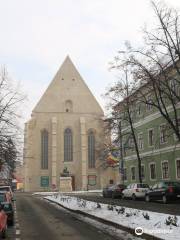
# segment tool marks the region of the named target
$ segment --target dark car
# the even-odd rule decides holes
[[[3,211],[3,207],[0,203],[0,237],[2,238],[6,238],[7,223],[7,216],[4,210]]]
[[[14,211],[12,202],[2,202],[1,204],[5,213],[6,213],[7,217],[7,221],[8,225],[12,225],[10,226],[14,225]]]
[[[122,196],[122,192],[126,187],[125,185],[121,184],[112,184],[114,185],[110,185],[104,188],[103,191],[103,197],[107,197],[112,198],[120,197]]]
[[[157,183],[146,193],[145,198],[145,200],[148,202],[154,200],[162,200],[164,204],[172,200],[180,199],[180,182],[172,181],[161,181]]]
[[[3,209],[7,216],[7,221],[8,225],[13,225],[14,223],[14,215],[13,202],[8,200],[10,199],[7,197],[7,193],[5,192],[0,192],[0,203],[3,208]]]
[[[11,186],[7,185],[0,185],[0,192],[4,192],[9,193],[9,197],[12,198],[13,198],[13,192],[11,188]]]

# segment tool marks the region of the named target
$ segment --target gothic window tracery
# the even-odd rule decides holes
[[[69,162],[73,161],[73,139],[72,130],[70,128],[66,128],[64,132],[64,162]]]
[[[48,169],[48,131],[45,129],[41,131],[41,169]]]

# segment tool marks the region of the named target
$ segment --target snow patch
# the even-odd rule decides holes
[[[180,216],[176,216],[177,218],[177,227],[172,224],[167,225],[167,221],[168,217],[174,218],[175,217],[167,214],[153,212],[149,211],[145,211],[137,209],[120,206],[98,203],[93,202],[84,200],[74,196],[69,196],[58,193],[55,193],[50,196],[43,197],[44,198],[60,204],[69,209],[75,210],[79,210],[89,214],[118,224],[129,228],[134,229],[138,227],[142,228],[144,232],[157,237],[164,239],[170,240],[179,239],[180,231]]]

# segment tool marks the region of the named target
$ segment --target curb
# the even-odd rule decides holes
[[[44,198],[45,199],[48,201],[56,204],[71,212],[81,215],[85,216],[94,220],[96,220],[100,222],[116,228],[127,232],[132,234],[133,235],[137,237],[143,238],[149,240],[164,240],[161,238],[159,238],[146,233],[144,233],[141,235],[140,236],[136,235],[134,229],[112,222],[108,220],[104,219],[101,218],[84,212],[79,210],[74,210],[64,206],[62,204],[55,202],[52,200]]]
[[[21,238],[20,239],[21,233],[19,223],[17,213],[17,208],[15,202],[14,204],[14,224],[15,236],[15,240],[20,240]]]

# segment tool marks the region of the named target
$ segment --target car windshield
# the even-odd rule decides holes
[[[180,182],[166,182],[164,183],[168,186],[175,186],[180,187]]]
[[[148,184],[137,184],[137,187],[140,188],[149,188]]]
[[[122,188],[126,187],[125,186],[121,184],[118,184],[117,187]]]
[[[9,191],[9,187],[0,187],[0,191]]]

